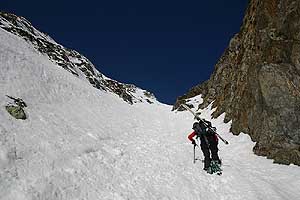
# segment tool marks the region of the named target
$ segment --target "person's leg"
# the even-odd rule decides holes
[[[221,162],[218,155],[218,142],[217,138],[213,135],[208,138],[210,146],[209,144],[209,146],[212,156],[212,160],[217,161],[218,161],[219,164],[221,164]]]
[[[209,147],[205,138],[203,137],[205,136],[201,136],[200,138],[201,142],[201,149],[203,153],[204,157],[204,170],[208,169],[208,168],[210,165],[210,160],[211,162]]]

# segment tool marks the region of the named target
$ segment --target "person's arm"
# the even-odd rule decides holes
[[[191,144],[195,144],[195,140],[193,139],[194,135],[195,137],[196,135],[195,131],[193,132],[190,134],[189,133],[188,139],[193,143]]]

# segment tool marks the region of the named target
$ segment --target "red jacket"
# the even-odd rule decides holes
[[[195,136],[196,136],[196,132],[195,131],[193,132],[188,135],[188,138],[191,142],[196,141],[192,138]]]

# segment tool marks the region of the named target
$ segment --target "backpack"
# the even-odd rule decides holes
[[[201,136],[199,135],[204,135],[213,134],[213,133],[210,129],[212,128],[211,123],[209,121],[203,120],[205,123],[201,122],[202,121],[198,122],[195,122],[193,125],[193,129],[199,138]]]

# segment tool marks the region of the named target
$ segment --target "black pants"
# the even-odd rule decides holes
[[[201,145],[201,149],[203,153],[204,157],[204,168],[208,168],[212,159],[213,160],[220,162],[220,160],[218,154],[218,139],[215,134],[210,134],[208,135],[201,135],[200,137]]]

